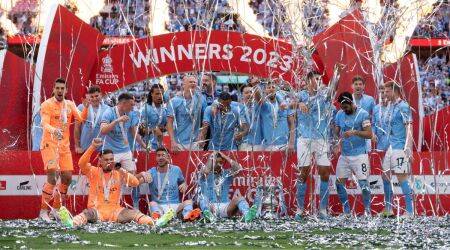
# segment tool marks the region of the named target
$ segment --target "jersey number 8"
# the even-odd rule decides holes
[[[364,163],[362,163],[361,166],[363,173],[366,173],[367,171],[367,165]]]

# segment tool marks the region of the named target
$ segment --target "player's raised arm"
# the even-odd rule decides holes
[[[127,115],[123,115],[116,119],[111,119],[108,123],[105,119],[105,116],[103,117],[101,125],[101,129],[100,129],[102,134],[107,134],[114,129],[114,128],[117,124],[126,122],[130,119],[129,118]]]
[[[79,168],[80,166],[81,172],[84,175],[90,174],[89,173],[92,166],[90,163],[90,159],[93,153],[95,152],[96,148],[101,146],[102,144],[102,139],[100,138],[96,138],[92,141],[91,145],[81,157],[78,162]]]
[[[212,171],[215,159],[215,154],[217,154],[213,151],[214,152],[210,154],[208,158],[208,160],[206,164],[202,166],[200,172],[206,175],[207,175]]]

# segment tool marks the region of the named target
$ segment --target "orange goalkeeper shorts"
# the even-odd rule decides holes
[[[56,147],[50,146],[44,146],[41,150],[41,154],[44,165],[44,170],[47,171],[73,171],[74,167],[73,168],[73,163],[72,156],[70,151],[66,151],[60,152],[59,151]]]
[[[118,218],[119,214],[123,211],[124,207],[118,206],[100,206],[95,210],[97,210],[98,216],[98,220],[104,222],[118,222]]]

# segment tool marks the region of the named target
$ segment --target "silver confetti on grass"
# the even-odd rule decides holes
[[[314,217],[309,217],[300,222],[286,219],[281,220],[257,221],[250,223],[244,223],[237,220],[220,220],[213,224],[207,224],[198,222],[192,223],[182,223],[178,221],[171,222],[167,227],[159,229],[153,229],[149,227],[132,223],[125,224],[103,223],[89,224],[76,229],[65,229],[55,223],[47,223],[35,220],[22,220],[0,221],[1,234],[0,239],[6,237],[14,237],[16,241],[22,242],[24,238],[46,235],[50,240],[51,245],[66,242],[83,245],[93,244],[74,234],[75,232],[102,233],[111,233],[132,232],[138,234],[167,234],[192,238],[198,238],[198,240],[180,240],[176,245],[195,246],[242,246],[280,248],[291,246],[300,246],[314,249],[318,249],[325,246],[347,248],[365,248],[369,249],[380,248],[405,249],[434,248],[446,249],[450,247],[450,217],[418,217],[411,219],[388,219],[376,217],[360,217],[340,216],[321,220]],[[114,242],[100,242],[100,246],[111,247],[116,246]],[[220,239],[222,243],[217,243],[212,239]],[[287,243],[279,243],[283,240]],[[228,242],[223,243],[224,239]]]
[[[200,241],[195,242],[193,241],[192,241],[187,241],[189,242],[177,243],[176,246],[215,246],[218,245],[214,242]]]

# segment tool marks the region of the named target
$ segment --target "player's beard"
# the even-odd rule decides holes
[[[352,115],[354,111],[352,110],[354,109],[349,109],[351,110],[345,110],[344,112],[348,115]]]
[[[213,173],[214,171],[214,174],[220,174],[222,171],[222,166],[215,166],[214,169]]]
[[[221,105],[223,106],[219,106],[219,109],[222,114],[224,114],[228,112],[230,108],[231,107],[225,106]]]
[[[94,101],[91,101],[92,106],[94,107],[98,107],[100,105],[100,101],[98,100]]]
[[[160,161],[159,163],[158,161],[158,166],[159,168],[163,168],[167,166],[168,164],[168,162],[166,161]]]
[[[155,99],[154,104],[158,106],[160,106],[162,103],[162,99]]]
[[[112,171],[112,165],[114,164],[110,163],[102,167],[102,169],[104,173],[108,173]]]

